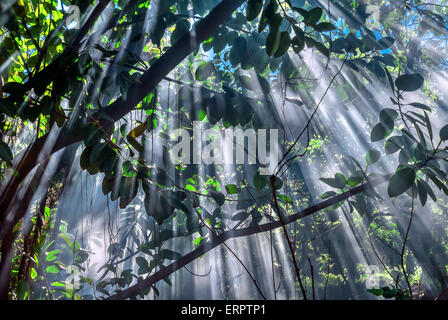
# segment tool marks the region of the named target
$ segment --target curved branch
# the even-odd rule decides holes
[[[219,237],[214,237],[210,242],[203,245],[194,250],[145,279],[132,286],[109,297],[108,300],[118,300],[127,299],[135,296],[158,281],[168,276],[208,252],[222,244],[229,239],[252,235],[278,228],[282,226],[282,221],[275,221],[242,229],[234,230],[230,230],[223,233]],[[309,207],[299,212],[284,218],[283,223],[286,225],[327,208],[339,202],[370,189],[377,185],[381,184],[387,181],[389,176],[383,178],[379,178],[366,183],[336,196],[328,199],[320,203]]]

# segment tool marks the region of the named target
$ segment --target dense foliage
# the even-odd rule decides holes
[[[0,229],[1,250],[0,293],[3,299],[59,299],[192,298],[205,296],[188,291],[189,285],[203,276],[189,271],[192,261],[198,264],[219,249],[223,262],[211,261],[211,265],[236,263],[238,276],[225,268],[211,270],[219,280],[209,285],[221,287],[218,298],[368,299],[378,297],[401,299],[442,299],[448,297],[448,193],[447,50],[447,1],[326,0],[113,0],[5,0],[0,5],[0,70],[2,79],[0,97],[0,158],[1,162]],[[193,134],[195,120],[206,128],[279,129],[280,160],[271,175],[259,175],[260,163],[232,165],[172,163],[173,130],[182,128]],[[97,219],[92,203],[95,196],[103,198],[103,227],[86,231],[78,223]],[[377,265],[379,281],[366,288],[368,265]],[[91,273],[94,257],[104,255],[103,263]],[[242,297],[236,284],[239,275],[246,288]],[[75,188],[82,189],[80,198],[74,195]],[[101,231],[103,235],[92,237],[89,233]]]

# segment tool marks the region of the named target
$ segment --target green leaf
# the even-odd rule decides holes
[[[279,199],[280,199],[286,203],[292,203],[292,199],[289,197],[283,194],[279,194],[277,195]]]
[[[258,31],[260,33],[264,30],[270,21],[274,16],[278,8],[278,5],[276,1],[270,1],[265,7],[262,13],[259,24]]]
[[[432,142],[433,138],[433,133],[432,126],[428,115],[425,111],[424,113],[425,117],[425,122],[429,136],[430,136],[430,139]]]
[[[88,259],[89,255],[85,250],[78,250],[75,255],[75,263],[79,264],[83,263]]]
[[[58,254],[62,251],[60,250],[55,250],[48,252],[46,255],[46,261],[52,261],[56,259],[57,259]]]
[[[271,30],[266,39],[266,51],[269,56],[274,56],[274,55],[277,51],[279,49],[281,38],[281,33],[279,28],[278,28],[274,30]]]
[[[383,290],[381,289],[367,289],[367,291],[377,296],[382,296],[383,294]]]
[[[99,128],[93,125],[90,125],[82,129],[82,136],[86,146],[87,147],[93,146],[100,142],[100,141],[103,137],[104,134],[101,128]]]
[[[147,214],[151,216],[156,220],[158,224],[162,224],[166,219],[170,217],[174,210],[174,207],[172,207],[166,198],[157,193],[158,194],[151,194],[151,197],[146,196],[145,201],[145,207]]]
[[[416,129],[417,133],[418,136],[420,141],[425,148],[427,145],[427,143],[423,133],[417,123],[418,122],[414,122],[414,125]],[[424,159],[424,156],[423,157]]]
[[[429,184],[424,181],[425,180],[419,179],[418,181],[418,185],[420,185],[420,187],[423,187],[428,195],[429,195],[434,202],[437,200],[436,196],[433,191]]]
[[[246,13],[247,21],[251,21],[258,17],[263,7],[263,0],[249,0],[246,9]]]
[[[137,138],[141,136],[145,131],[146,130],[148,125],[147,122],[146,122],[139,124],[139,125],[129,132],[128,136],[133,138]]]
[[[129,135],[127,136],[127,140],[132,147],[138,152],[141,154],[145,153],[144,152],[144,146],[133,137]]]
[[[330,206],[326,208],[326,211],[333,211],[337,209],[343,205],[344,201],[341,201],[337,202],[337,203]]]
[[[322,178],[318,179],[320,180],[326,184],[334,188],[338,188],[338,186],[336,180],[333,178]]]
[[[304,45],[304,41],[305,35],[304,31],[299,26],[295,25],[292,26],[297,39]]]
[[[398,115],[398,113],[393,109],[387,108],[380,111],[380,121],[383,123],[387,124],[392,122],[392,123],[397,119]]]
[[[371,149],[366,155],[366,163],[369,165],[376,163],[380,158],[381,157],[381,153],[377,150],[375,149]]]
[[[408,164],[410,158],[409,157],[409,152],[404,149],[402,149],[399,153],[399,163],[404,165]]]
[[[406,167],[402,167],[404,168],[399,168],[391,178],[388,185],[387,191],[390,197],[396,197],[400,195],[410,188],[414,181],[416,176],[415,172],[412,168]]]
[[[0,158],[4,161],[10,166],[12,166],[12,163],[13,155],[8,145],[2,141],[0,141]]]
[[[331,31],[337,29],[332,23],[328,22],[323,22],[318,24],[314,27],[316,31],[322,32]]]
[[[387,154],[392,154],[400,150],[403,144],[402,143],[402,137],[398,136],[391,136],[385,143],[385,150]]]
[[[137,257],[136,260],[137,265],[139,266],[138,275],[140,275],[144,274],[149,273],[152,269],[148,263],[147,260],[142,257]]]
[[[391,54],[383,54],[382,56],[377,59],[382,62],[386,65],[391,66],[395,66],[395,57]]]
[[[399,294],[398,290],[394,288],[395,289],[391,289],[388,287],[383,287],[382,290],[382,295],[383,297],[388,299],[399,296]]]
[[[229,184],[225,186],[226,190],[229,194],[235,194],[239,193],[240,189],[234,184]]]
[[[332,191],[328,191],[326,192],[321,195],[321,199],[326,199],[332,197],[336,195],[336,192]]]
[[[132,282],[132,271],[131,269],[127,269],[122,272],[120,277],[125,284],[128,285]]]
[[[190,31],[190,22],[186,19],[181,19],[176,22],[175,30],[172,32],[170,42],[171,40],[171,45],[173,45],[183,36]],[[160,39],[162,38],[165,31],[165,27],[166,27],[163,23],[159,22],[155,27],[154,31],[151,33],[154,34],[153,39],[152,39],[154,43],[159,44],[160,43]],[[163,19],[158,19],[161,20]]]
[[[172,283],[170,279],[168,278],[170,277],[166,277],[162,279],[165,283],[166,283],[171,287],[172,287]]]
[[[392,91],[395,91],[395,88],[393,80],[391,75],[388,69],[386,68],[384,68],[389,82],[390,88],[391,86]]]
[[[56,265],[54,265],[46,267],[46,271],[47,273],[56,274],[60,272],[58,271],[60,271]]]
[[[199,237],[194,240],[194,244],[195,246],[199,246],[201,242],[204,238],[203,237]]]
[[[418,180],[417,183],[417,189],[421,203],[422,207],[425,206],[425,205],[427,201],[427,196],[428,194],[426,190],[426,187],[423,185],[421,180]]]
[[[337,188],[341,189],[345,188],[346,184],[346,179],[344,175],[340,173],[336,173],[335,176],[335,181],[337,185]]]
[[[334,188],[341,189],[342,189],[345,187],[346,183],[346,178],[341,173],[337,173],[335,176],[335,178],[320,178],[321,181],[330,186]]]
[[[431,112],[432,111],[430,107],[424,104],[415,102],[413,103],[408,104],[416,108],[417,108]]]
[[[267,6],[266,5],[261,14],[261,16],[260,21],[258,25],[258,33],[261,33],[267,27],[269,20],[270,20],[277,10],[277,3],[273,1],[270,1]]]
[[[183,202],[182,204],[182,200],[178,198],[177,199],[175,195],[171,195],[167,197],[169,202],[171,206],[182,211],[187,214],[190,214],[191,211],[190,210]]]
[[[448,140],[448,125],[445,125],[445,126],[441,128],[439,135],[440,135],[440,139],[443,140]]]
[[[347,179],[347,183],[349,186],[354,187],[358,185],[362,182],[363,178],[359,176],[351,176],[351,177]]]
[[[195,76],[196,80],[200,81],[204,81],[208,79],[212,74],[214,71],[214,67],[212,63],[208,62],[203,62],[203,63],[199,65],[200,66],[196,69]]]
[[[424,78],[419,74],[406,74],[400,76],[395,80],[395,84],[398,90],[409,91],[415,91],[422,87],[422,86],[424,82]]]
[[[223,116],[225,112],[227,103],[226,101],[226,97],[224,94],[216,93],[210,100],[207,106],[207,115],[208,119],[211,124],[216,124]]]
[[[50,285],[52,286],[61,287],[65,287],[65,284],[60,282],[54,282]]]
[[[43,115],[49,115],[52,109],[54,103],[53,102],[52,98],[49,96],[44,96],[40,102],[40,108]]]
[[[290,46],[290,43],[291,39],[289,33],[285,31],[280,34],[280,43],[278,48],[274,55],[276,58],[283,56],[288,50]]]
[[[168,249],[164,249],[160,251],[160,255],[162,259],[175,260],[176,260],[182,257],[182,255],[174,251]]]
[[[304,48],[305,43],[302,39],[302,41],[296,36],[291,40],[291,44],[292,48],[296,54],[299,54]]]
[[[137,257],[136,260],[137,265],[141,268],[147,268],[148,266],[148,261],[142,257]]]
[[[254,187],[259,191],[263,189],[268,183],[268,179],[267,176],[263,175],[260,175],[258,171],[257,171],[254,176],[253,181]]]
[[[320,19],[323,13],[323,11],[321,8],[317,7],[315,8],[314,8],[309,11],[308,12],[308,16],[303,18],[306,25],[314,26]]]
[[[350,46],[345,38],[338,38],[331,43],[331,51],[334,52],[338,53],[342,53]]]
[[[29,287],[28,280],[27,282],[24,278],[23,280],[20,280],[17,284],[17,295],[19,300],[26,300],[29,294]]]
[[[211,191],[210,193],[211,197],[215,200],[218,205],[221,206],[225,203],[225,197],[221,192]]]
[[[393,130],[385,128],[385,127],[383,123],[379,123],[372,129],[371,136],[371,141],[373,142],[380,141],[387,137]]]
[[[321,53],[328,58],[330,54],[329,50],[325,46],[325,45],[317,41],[316,41],[314,45],[315,48]]]
[[[243,58],[247,56],[247,40],[243,37],[240,36],[235,39],[232,47],[230,51],[229,58],[230,63],[234,66],[236,66],[243,61]]]
[[[33,268],[31,268],[30,275],[31,279],[35,279],[37,277],[37,273],[35,269]]]
[[[279,178],[275,176],[271,176],[271,184],[273,184],[275,189],[276,190],[277,190],[281,189],[283,185],[283,181]]]

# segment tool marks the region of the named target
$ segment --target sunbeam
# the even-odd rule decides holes
[[[106,299],[173,300],[367,300],[371,299],[436,300],[448,298],[448,230],[447,209],[448,181],[447,8],[444,1],[364,0],[360,1],[286,0],[168,0],[90,1],[10,0],[0,3],[0,242],[0,298],[15,300],[83,300]]]

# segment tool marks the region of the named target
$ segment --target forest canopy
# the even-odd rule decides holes
[[[448,1],[363,0],[3,0],[0,5],[0,296],[1,300],[178,299],[388,299],[407,300],[448,299]]]

